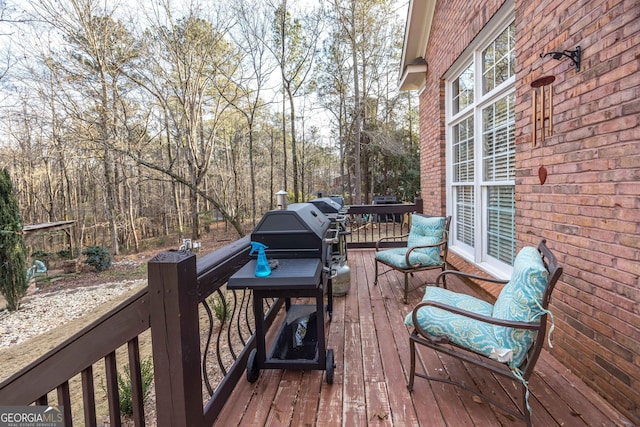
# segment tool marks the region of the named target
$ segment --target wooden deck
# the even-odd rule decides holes
[[[423,289],[409,293],[409,305],[402,304],[402,274],[391,272],[382,276],[378,286],[373,286],[373,250],[350,250],[349,263],[352,270],[351,289],[347,296],[334,298],[333,320],[328,324],[328,347],[334,350],[336,362],[334,384],[324,382],[324,371],[301,371],[263,370],[255,383],[249,383],[243,378],[237,386],[215,425],[222,426],[444,426],[507,426],[523,424],[470,393],[446,384],[434,383],[418,378],[413,392],[409,394],[406,385],[409,362],[409,333],[403,322],[405,316],[422,296]],[[600,426],[631,425],[621,415],[544,350],[530,381],[533,426]],[[513,400],[506,391],[514,387],[509,382],[469,367],[456,360],[427,349],[420,349],[418,369],[425,366],[431,374],[448,375],[452,378],[462,379],[483,389],[495,389],[495,397],[506,402]],[[424,272],[411,278],[414,285],[434,281],[436,273]],[[448,284],[451,290],[473,292],[464,282],[450,280]]]

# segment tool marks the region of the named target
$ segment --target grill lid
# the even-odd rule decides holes
[[[289,205],[285,210],[272,210],[267,212],[260,221],[252,233],[251,240],[265,244],[269,248],[265,251],[269,257],[323,257],[325,243],[323,242],[331,223],[330,219],[311,203],[296,203]]]
[[[338,202],[331,198],[327,197],[320,197],[322,198],[317,198],[308,202],[314,205],[322,212],[326,214],[335,214],[340,213],[345,210]]]

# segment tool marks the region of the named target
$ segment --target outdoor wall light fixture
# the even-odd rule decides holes
[[[577,73],[578,71],[579,73],[581,65],[581,49],[578,45],[575,50],[565,50],[561,52],[551,52],[539,54],[541,58],[548,56],[550,56],[554,59],[559,60],[565,57],[570,58],[575,65]]]

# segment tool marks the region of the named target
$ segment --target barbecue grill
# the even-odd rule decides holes
[[[309,203],[297,203],[289,205],[286,209],[271,210],[265,214],[251,234],[251,240],[264,244],[269,248],[264,251],[269,259],[288,258],[320,258],[323,265],[328,266],[330,260],[328,246],[337,239],[337,232],[331,229],[331,220],[315,206]]]
[[[333,295],[340,296],[346,294],[350,288],[350,269],[347,263],[347,251],[346,236],[351,233],[347,229],[347,207],[340,204],[335,198],[325,197],[322,197],[311,200],[309,203],[313,204],[331,220],[331,228],[338,231],[338,241],[332,245],[331,262],[331,266],[333,273]]]
[[[401,202],[397,200],[396,196],[392,195],[385,196],[374,196],[372,204],[377,205],[392,205],[401,204]],[[374,221],[379,222],[402,222],[402,214],[374,214]]]
[[[333,219],[339,214],[346,215],[347,209],[335,199],[328,197],[319,197],[308,202],[314,205],[322,212],[329,217]]]
[[[231,289],[249,288],[253,290],[254,317],[256,324],[256,347],[250,354],[247,366],[247,381],[255,382],[261,369],[317,369],[326,370],[326,381],[331,384],[333,380],[334,362],[332,350],[325,350],[324,313],[324,294],[326,289],[327,297],[326,311],[330,320],[332,313],[332,287],[331,248],[338,238],[338,231],[331,228],[331,220],[315,206],[308,203],[295,203],[284,209],[273,210],[266,213],[251,234],[251,240],[266,245],[265,253],[268,259],[277,263],[269,277],[255,277],[256,260],[252,259],[229,279],[227,287]],[[286,315],[270,352],[266,353],[263,305],[263,298],[285,298]],[[298,297],[315,297],[315,304],[291,304],[291,298]]]

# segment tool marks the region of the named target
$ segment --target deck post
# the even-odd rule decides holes
[[[423,214],[424,212],[424,207],[423,200],[420,196],[416,196],[414,201],[415,205],[416,213]]]
[[[150,314],[156,398],[157,426],[188,427],[198,427],[203,425],[203,413],[200,366],[201,362],[198,315],[196,292],[197,279],[196,256],[188,251],[172,251],[160,253],[148,262],[148,285],[150,301]]]

